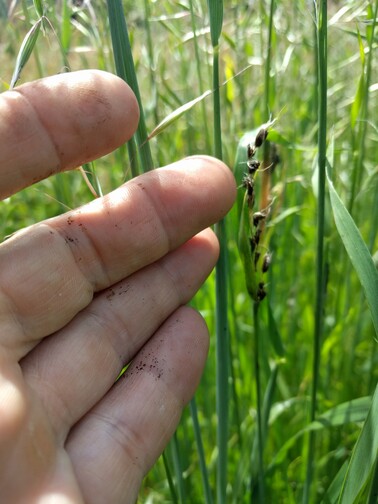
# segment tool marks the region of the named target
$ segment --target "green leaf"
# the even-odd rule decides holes
[[[329,173],[330,166],[328,162],[326,171],[332,208],[336,226],[349,257],[355,269],[364,291],[371,314],[375,330],[376,335],[378,338],[378,273],[373,261],[372,257],[361,235],[352,218],[337,193],[330,178]]]
[[[269,336],[274,349],[277,355],[281,357],[285,356],[285,350],[284,346],[282,342],[281,336],[275,320],[273,312],[269,301],[266,304],[267,307],[268,317]]]
[[[147,139],[149,140],[158,135],[178,119],[185,113],[192,108],[198,103],[211,94],[213,92],[210,90],[208,90],[200,96],[186,103],[171,113],[162,120],[154,129],[148,136]]]
[[[284,137],[281,133],[274,129],[270,129],[268,132],[268,140],[277,144],[293,149],[298,147]]]
[[[43,17],[44,13],[43,5],[42,4],[42,0],[33,0],[34,6],[37,13],[39,17]]]
[[[68,5],[68,0],[62,0],[62,9],[61,26],[60,35],[61,41],[61,45],[65,53],[67,54],[69,50],[71,42],[71,22],[70,20],[71,12]]]
[[[348,467],[339,501],[339,504],[353,504],[366,485],[372,470],[377,460],[378,452],[378,430],[377,426],[378,416],[378,385],[377,385],[368,415],[352,453],[351,459]]]
[[[326,492],[321,503],[322,504],[336,504],[340,493],[345,476],[348,465],[346,461],[341,467]]]
[[[21,72],[24,67],[29,59],[32,53],[35,44],[38,38],[39,33],[42,21],[42,17],[34,24],[25,37],[20,48],[17,58],[15,67],[11,81],[10,86],[10,90],[14,87],[20,77]]]
[[[365,420],[368,414],[369,408],[371,404],[371,397],[362,397],[338,405],[332,408],[321,415],[313,422],[312,422],[303,429],[299,431],[284,444],[276,455],[269,468],[269,471],[285,461],[288,450],[293,446],[300,436],[304,435],[306,432],[323,430],[323,429],[336,427],[353,422],[360,422]]]
[[[147,132],[142,102],[134,64],[128,30],[121,0],[107,0],[109,22],[113,49],[117,75],[127,82],[133,91],[138,101],[140,112],[140,117],[137,130],[135,134],[139,149],[139,153],[144,173],[154,168],[149,143],[147,139]]]
[[[365,51],[362,38],[359,30],[357,25],[357,33],[359,45],[360,58],[362,66],[362,69],[365,65]]]
[[[351,109],[350,120],[351,124],[351,128],[354,129],[363,101],[364,97],[365,89],[365,77],[363,73],[362,73],[359,79],[359,82],[356,94],[353,101]]]
[[[208,0],[208,4],[210,21],[210,29],[212,46],[214,47],[218,46],[223,24],[223,0]]]

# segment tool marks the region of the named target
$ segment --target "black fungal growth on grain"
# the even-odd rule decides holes
[[[255,177],[261,165],[260,161],[255,158],[257,151],[263,144],[267,138],[268,134],[268,127],[261,127],[255,137],[254,142],[247,145],[247,173],[245,173],[242,184],[246,192],[246,197],[245,199],[248,210],[250,235],[248,238],[252,263],[256,278],[252,294],[255,300],[259,302],[265,298],[266,294],[266,288],[265,283],[262,279],[262,275],[268,271],[271,261],[271,254],[265,250],[262,241],[262,236],[266,219],[269,215],[270,211],[270,207],[256,211],[254,210],[255,198]]]
[[[266,139],[268,134],[268,129],[264,128],[261,128],[257,134],[255,138],[255,147],[258,148],[262,146],[262,145]]]

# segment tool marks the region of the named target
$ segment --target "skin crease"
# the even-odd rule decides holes
[[[0,501],[14,504],[135,503],[142,479],[158,458],[174,432],[183,409],[193,395],[199,383],[208,352],[208,331],[201,316],[186,305],[208,276],[218,257],[218,243],[209,226],[223,217],[232,206],[236,192],[233,176],[224,164],[210,157],[196,155],[133,179],[108,195],[80,208],[19,231],[0,245]],[[2,199],[52,174],[74,168],[109,152],[128,140],[136,129],[139,116],[136,100],[127,85],[117,77],[100,71],[82,71],[52,77],[24,85],[0,95],[0,191]],[[129,366],[124,376],[116,382],[119,372],[127,362]]]

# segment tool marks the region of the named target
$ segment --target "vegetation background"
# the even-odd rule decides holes
[[[317,285],[319,219],[318,138],[322,131],[326,136],[333,181],[338,194],[354,220],[377,268],[378,256],[378,176],[377,153],[378,82],[376,18],[378,1],[327,1],[327,86],[327,128],[319,120],[319,85],[318,32],[321,3],[307,1],[229,0],[224,6],[220,53],[220,93],[223,157],[238,177],[240,200],[246,191],[241,181],[246,168],[246,144],[253,141],[258,127],[276,118],[268,137],[280,160],[269,180],[273,203],[266,227],[272,263],[266,276],[267,297],[260,304],[257,323],[245,283],[245,274],[237,248],[240,208],[235,207],[226,221],[229,342],[224,370],[228,390],[222,389],[216,371],[215,307],[217,302],[213,275],[192,302],[205,317],[212,335],[209,359],[200,387],[165,454],[144,481],[140,494],[140,503],[184,502],[277,503],[318,502],[377,502],[378,482],[377,456],[378,406],[377,398],[378,356],[376,334],[361,285],[336,228],[328,195],[325,200],[322,293]],[[156,167],[194,153],[214,154],[213,125],[213,65],[208,4],[217,3],[200,0],[123,2],[148,133],[169,115],[171,119],[150,142]],[[20,82],[70,70],[94,68],[115,72],[107,4],[105,0],[0,1],[0,90],[8,90],[22,41],[43,10],[44,19],[29,61],[22,70]],[[17,229],[88,202],[94,197],[79,170],[40,182],[1,203],[0,235],[2,239]],[[106,193],[133,176],[125,145],[116,152],[84,168],[96,191]],[[223,422],[229,450],[219,460],[219,424]],[[217,420],[217,402],[222,395],[228,398],[227,418]],[[255,189],[257,200],[266,187],[262,170],[256,174]],[[216,486],[223,466],[227,477],[225,490]],[[316,308],[319,294],[324,303],[319,317]],[[186,104],[188,110],[181,115],[173,113]],[[191,103],[209,90],[205,98]],[[316,410],[312,409],[316,390]]]

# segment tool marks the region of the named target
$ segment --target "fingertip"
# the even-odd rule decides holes
[[[188,352],[182,352],[182,358],[187,360],[187,365],[192,371],[193,375],[190,379],[193,395],[197,387],[204,368],[209,348],[209,332],[206,321],[200,312],[190,306],[183,306],[177,310],[175,315],[182,325],[187,328],[183,332],[182,337],[184,341],[183,347],[187,347]],[[180,354],[180,347],[181,342],[179,340],[177,349],[177,353]],[[189,401],[191,396],[186,399]]]
[[[196,155],[187,157],[183,161],[187,163],[190,163],[191,169],[198,170],[200,174],[206,173],[207,177],[216,185],[216,190],[223,199],[225,209],[223,212],[223,216],[230,210],[235,200],[237,188],[234,176],[230,168],[222,161],[214,157],[205,155]]]
[[[166,324],[166,330],[169,335],[170,329],[175,336],[168,338],[169,346],[172,356],[172,360],[175,364],[171,366],[171,375],[167,384],[183,407],[192,399],[199,384],[204,370],[208,354],[210,338],[208,328],[205,320],[199,312],[190,306],[181,306]]]
[[[60,171],[72,169],[109,153],[130,139],[136,130],[139,118],[139,110],[136,98],[129,86],[121,79],[107,72],[96,70],[83,70],[48,77],[24,84],[0,95],[0,198],[5,197],[25,187]]]
[[[112,151],[130,139],[136,130],[139,118],[139,110],[136,98],[130,87],[120,78],[110,73],[99,70],[82,70],[74,72],[56,75],[25,84],[14,90],[27,99],[37,113],[39,120],[54,146],[60,160],[61,170],[72,168],[106,154]]]
[[[102,86],[104,92],[109,98],[113,107],[115,112],[119,114],[121,118],[131,118],[132,120],[133,134],[136,130],[140,115],[139,105],[136,97],[131,88],[123,79],[116,75],[102,70],[94,69],[89,70],[84,70],[76,72],[75,73],[83,76],[83,80],[93,81],[94,87]]]
[[[218,259],[219,255],[219,242],[217,236],[211,228],[206,228],[193,237],[186,245],[186,248],[190,247],[194,254],[195,254],[202,259],[206,258],[207,266],[206,270],[208,275],[215,265]]]
[[[106,493],[107,502],[121,502],[125,495],[131,495],[134,503],[140,483],[165,448],[178,425],[184,406],[191,400],[199,383],[206,361],[209,345],[209,334],[205,321],[199,313],[188,307],[181,307],[172,314],[138,353],[123,376],[100,402],[76,424],[70,434],[65,446],[72,459],[77,477],[84,493],[86,502],[103,502]],[[118,481],[119,485],[103,485],[112,481]]]

